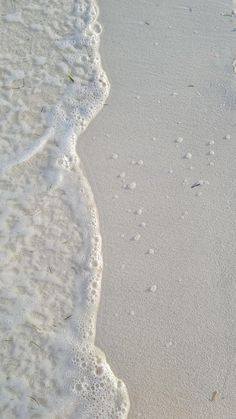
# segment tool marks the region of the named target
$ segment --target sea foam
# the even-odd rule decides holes
[[[98,8],[93,0],[53,0],[48,3],[43,0],[22,0],[19,5],[0,0],[1,23],[0,36],[2,47],[0,57],[1,87],[2,94],[0,100],[1,109],[0,208],[0,332],[1,340],[0,359],[1,363],[0,386],[0,416],[4,418],[113,419],[126,418],[129,410],[129,400],[125,384],[115,377],[106,360],[105,356],[94,344],[97,311],[101,292],[102,264],[101,239],[97,212],[93,195],[87,180],[82,171],[76,147],[79,136],[102,108],[109,93],[109,83],[100,61],[99,46],[101,27],[97,20]]]

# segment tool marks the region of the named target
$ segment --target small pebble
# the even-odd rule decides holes
[[[131,163],[133,165],[137,165],[142,166],[144,164],[143,160],[135,161],[136,160],[131,160],[130,164]]]
[[[119,156],[117,155],[119,154],[114,153],[111,155],[111,159],[116,160],[117,160]]]
[[[136,188],[136,182],[131,182],[130,184],[126,185],[126,189],[133,190],[137,189]]]
[[[188,211],[184,211],[181,216],[182,219],[186,218],[184,217],[188,215]]]
[[[155,252],[153,248],[150,248],[147,253],[151,255],[153,255]]]
[[[173,344],[171,341],[166,344],[166,348],[168,348],[172,346]]]
[[[135,312],[132,310],[130,310],[129,313],[129,315],[134,316]]]
[[[136,209],[135,214],[140,215],[142,215],[143,211],[143,209],[141,208],[137,210]]]
[[[171,168],[168,172],[169,174],[173,174],[173,170]]]
[[[215,165],[215,164],[212,160],[210,163],[209,161],[209,166],[210,166],[214,167]]]
[[[114,195],[113,198],[114,199],[118,199],[120,197],[118,195]]]
[[[230,134],[226,134],[224,138],[227,140],[230,140],[231,138]]]
[[[118,176],[119,178],[124,179],[126,175],[126,173],[125,172],[121,172]]]
[[[212,402],[216,401],[220,396],[220,393],[219,392],[215,390],[212,394],[211,398],[209,400]],[[223,398],[222,396],[221,398]]]
[[[141,236],[138,232],[133,238],[132,240],[137,241],[139,241],[141,237]]]
[[[156,137],[152,137],[152,141],[155,142],[156,142],[157,138]]]
[[[150,292],[155,293],[157,289],[157,285],[152,285],[149,289]]]
[[[146,223],[145,222],[141,222],[143,223],[140,223],[140,227],[145,228],[146,227]]]
[[[214,150],[210,150],[208,154],[209,155],[214,156],[215,154]]]
[[[184,138],[183,140],[183,137],[179,137],[176,139],[176,143],[180,143],[179,144],[183,142]]]
[[[211,141],[209,141],[208,144],[210,146],[215,144],[215,141],[213,140]]]
[[[190,160],[192,158],[192,154],[189,152],[185,154],[184,158]]]

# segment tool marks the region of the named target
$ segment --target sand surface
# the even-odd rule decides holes
[[[236,138],[235,114],[236,104],[236,82],[233,63],[236,56],[235,37],[236,17],[231,15],[232,5],[230,1],[156,0],[99,0],[101,20],[105,29],[102,40],[103,63],[111,81],[112,91],[102,112],[85,133],[79,145],[79,150],[95,195],[101,222],[105,268],[96,342],[105,350],[108,359],[114,370],[127,384],[131,402],[130,419],[234,419],[236,415],[236,365],[235,252],[236,168],[235,164]]]
[[[98,49],[101,28],[97,21],[93,0],[61,1],[61,9],[56,0],[45,10],[43,1],[1,1],[0,5],[2,50],[0,56],[1,88],[0,247],[1,267],[0,324],[1,340],[0,411],[5,418],[89,418],[114,419],[126,417],[128,406],[126,391],[118,376],[127,384],[131,405],[129,419],[236,419],[236,318],[235,247],[236,125],[235,120],[236,98],[236,31],[236,1],[174,0],[99,0],[103,31],[101,51],[102,62],[111,84],[111,93],[108,99],[109,84],[100,64]],[[104,271],[96,342],[106,355],[94,348],[96,317],[100,294],[102,263],[100,232],[93,194],[97,203],[103,241]],[[78,140],[77,148],[82,164],[75,150],[76,140],[103,106],[103,110]],[[91,184],[92,192],[83,173],[83,167]]]

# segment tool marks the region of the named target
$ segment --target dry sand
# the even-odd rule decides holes
[[[231,15],[232,5],[230,1],[181,0],[177,2],[169,0],[100,0],[99,4],[102,24],[105,29],[103,37],[101,54],[112,85],[111,94],[103,111],[84,134],[79,145],[79,150],[97,202],[101,223],[105,264],[101,304],[97,332],[97,343],[106,352],[108,360],[115,372],[127,385],[131,401],[130,419],[236,419],[236,365],[235,252],[236,168],[235,164],[236,142],[235,112],[236,106],[236,84],[233,61],[236,57],[235,37],[236,17]]]

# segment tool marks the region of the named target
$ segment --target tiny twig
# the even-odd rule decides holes
[[[29,342],[32,344],[33,344],[40,349],[42,349],[38,344],[32,341]]]
[[[191,188],[194,188],[200,186],[202,185],[200,183],[196,183],[192,185]]]
[[[37,403],[38,407],[40,404],[38,400],[32,396],[27,396]]]
[[[72,317],[72,314],[70,315],[63,319],[66,320]]]
[[[11,90],[17,90],[23,88],[25,86],[24,79],[22,81],[22,85],[17,87],[6,86],[2,86],[3,89],[9,90],[13,89]]]
[[[74,83],[74,81],[73,77],[69,74],[68,75],[68,79],[72,82]]]

